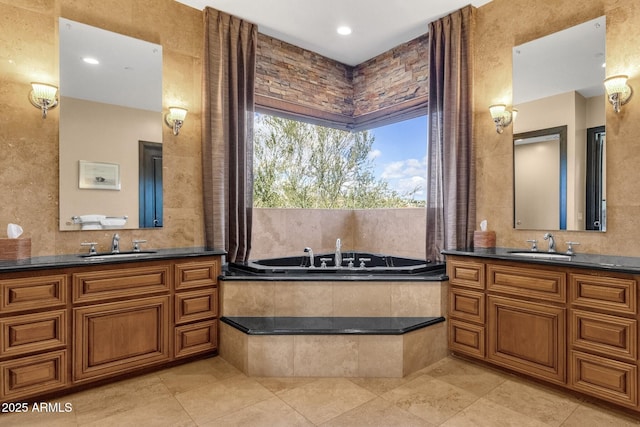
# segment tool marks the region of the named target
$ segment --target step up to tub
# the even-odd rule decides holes
[[[222,317],[221,321],[249,335],[328,335],[345,334],[368,335],[400,335],[444,321],[444,317]]]
[[[220,331],[220,356],[248,375],[257,376],[282,377],[402,377],[425,367],[445,357],[447,353],[445,318],[441,317],[248,317],[226,316],[221,318]]]

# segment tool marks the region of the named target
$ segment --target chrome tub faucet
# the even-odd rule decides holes
[[[554,236],[550,233],[547,233],[543,236],[544,240],[548,240],[548,252],[552,253],[555,252],[556,252]]]
[[[120,253],[119,244],[120,237],[118,233],[115,233],[112,239],[111,252],[111,253],[115,254]]]

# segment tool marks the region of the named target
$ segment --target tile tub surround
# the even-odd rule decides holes
[[[442,359],[448,355],[446,340],[447,327],[445,321],[401,335],[248,335],[225,323],[220,323],[220,356],[235,367],[247,375],[266,377],[319,377],[370,378],[375,377],[402,378]]]
[[[447,356],[446,321],[401,335],[248,335],[224,323],[220,323],[220,355],[238,369],[249,375],[295,377],[321,376],[364,377],[403,377]],[[445,314],[448,282],[440,276],[420,281],[354,280],[318,280],[306,281],[289,279],[255,280],[234,278],[230,280],[224,278],[221,282],[222,315],[228,317],[438,317]]]

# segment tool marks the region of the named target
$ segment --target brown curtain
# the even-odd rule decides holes
[[[233,262],[245,262],[250,254],[253,195],[253,134],[255,61],[258,31],[257,26],[211,8],[206,8],[204,12],[205,28],[204,43],[203,104],[203,178],[205,241],[208,248],[224,249],[228,253],[227,260]]]
[[[428,175],[426,253],[428,259],[439,260],[443,258],[440,252],[444,249],[471,248],[475,221],[475,159],[472,138],[472,105],[473,35],[474,7],[468,6],[429,24],[429,99],[428,114],[429,126],[428,149]]]

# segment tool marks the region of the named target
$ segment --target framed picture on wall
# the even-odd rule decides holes
[[[120,175],[120,165],[116,163],[92,162],[81,160],[79,160],[79,189],[86,189],[121,190]]]

